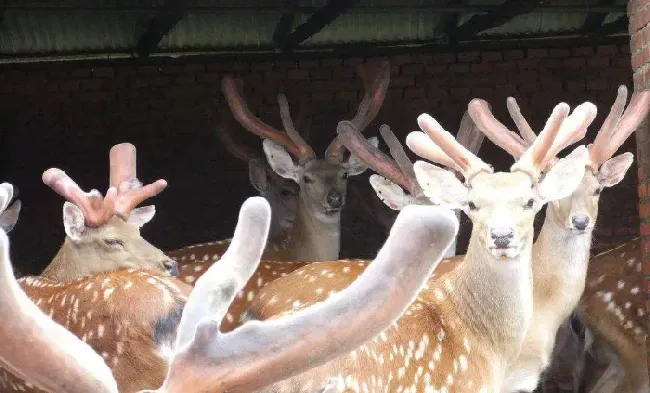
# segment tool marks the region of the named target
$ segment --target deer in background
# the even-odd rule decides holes
[[[632,163],[633,156],[630,152],[610,158],[646,116],[650,105],[650,90],[634,94],[628,108],[624,113],[627,91],[625,86],[620,86],[616,100],[589,150],[589,158],[584,176],[580,185],[570,196],[552,203],[547,207],[546,218],[537,240],[533,246],[534,309],[533,319],[519,357],[508,371],[507,392],[526,391],[532,392],[537,386],[542,373],[549,366],[558,329],[574,310],[583,294],[587,277],[592,235],[598,212],[598,203],[601,190],[619,184]],[[516,158],[520,158],[537,137],[523,116],[514,98],[507,99],[509,112],[522,137],[511,131],[493,117],[485,105],[480,113],[473,116],[478,126],[489,138]],[[598,299],[598,307],[602,313],[602,299]],[[551,160],[549,166],[553,165],[557,160]],[[582,139],[583,133],[574,140]]]
[[[168,185],[164,179],[144,186],[136,179],[136,149],[132,144],[124,143],[114,146],[110,151],[110,187],[104,197],[96,190],[86,193],[65,173],[61,169],[51,168],[44,172],[42,178],[43,182],[66,199],[63,208],[63,220],[66,236],[63,244],[54,258],[40,275],[60,283],[67,282],[79,277],[120,268],[144,268],[162,271],[175,276],[178,272],[178,264],[141,237],[140,228],[154,217],[156,208],[152,205],[139,208],[134,208],[141,202],[160,193]]]
[[[323,384],[332,376],[338,376],[345,390],[403,392],[430,391],[498,393],[504,384],[506,367],[518,356],[532,316],[533,298],[531,263],[534,217],[545,203],[569,196],[579,184],[584,174],[587,151],[582,145],[571,156],[561,160],[541,179],[541,171],[549,160],[570,142],[576,131],[593,119],[594,106],[587,103],[580,106],[569,116],[569,105],[561,104],[556,107],[540,136],[508,172],[494,173],[492,168],[462,146],[428,114],[419,115],[418,124],[426,133],[414,132],[407,137],[407,144],[415,153],[462,172],[465,182],[458,181],[454,173],[423,161],[416,162],[414,169],[418,183],[433,204],[463,210],[474,223],[467,253],[460,264],[443,277],[432,277],[414,302],[396,324],[359,349],[311,371],[275,384],[272,391],[307,391]],[[349,285],[367,266],[367,262],[356,261],[347,263],[313,263],[267,285],[253,301],[251,313],[263,320],[277,318],[324,299]],[[341,122],[338,131],[343,143],[354,152],[354,146],[347,141],[359,133],[350,122]],[[470,114],[481,103],[474,99],[469,105]]]
[[[126,392],[157,388],[163,383],[158,392],[243,392],[268,391],[272,383],[301,373],[355,349],[393,323],[411,303],[450,244],[458,229],[458,222],[451,212],[442,208],[411,206],[401,212],[386,243],[371,266],[348,288],[325,302],[276,321],[252,322],[227,335],[221,334],[219,323],[233,298],[256,269],[266,241],[270,218],[269,205],[262,197],[253,197],[243,204],[231,246],[218,264],[213,265],[197,282],[174,328],[173,345],[157,352],[159,357],[165,356],[169,366],[139,373],[142,380],[162,370],[164,382],[124,386],[112,360],[107,361],[90,346],[49,318],[24,295],[13,277],[8,254],[8,241],[4,232],[0,233],[0,314],[6,322],[0,334],[0,365],[20,377],[24,382],[11,381],[13,391],[35,391],[39,389],[60,393]],[[113,286],[112,297],[128,296],[124,304],[112,304],[113,314],[125,314],[108,320],[123,324],[123,330],[130,329],[133,338],[141,337],[145,342],[155,336],[151,326],[142,323],[141,313],[164,315],[163,310],[151,306],[153,300],[167,305],[169,293],[159,290],[147,293],[139,286]],[[58,310],[70,309],[79,314],[94,312],[106,302],[93,303],[77,298],[74,306],[68,303],[56,306]],[[111,284],[131,280],[128,270],[105,273]],[[329,381],[326,385],[312,387],[317,390],[335,388],[338,381]],[[83,287],[95,278],[86,276],[75,285]],[[148,365],[142,353],[133,359]],[[153,286],[163,286],[150,276]],[[335,336],[338,345],[332,345],[331,338]],[[268,347],[277,348],[271,356]],[[340,330],[343,323],[350,328]],[[117,348],[124,342],[116,341]],[[164,282],[172,279],[157,278]],[[135,311],[127,314],[124,309]]]
[[[277,252],[277,244],[289,235],[295,220],[298,201],[299,186],[292,180],[283,178],[273,171],[264,157],[240,141],[237,141],[232,133],[233,122],[232,115],[224,110],[221,114],[221,118],[217,135],[222,143],[232,155],[247,163],[250,184],[259,192],[259,195],[267,199],[272,209],[272,217],[269,236],[269,242],[272,248],[274,244]],[[199,272],[204,272],[208,266],[205,262],[217,261],[230,245],[231,238],[217,241],[189,246],[165,253],[180,264],[179,278],[192,285],[197,276],[197,267]]]
[[[424,194],[415,177],[413,164],[406,154],[403,147],[391,130],[389,126],[384,124],[380,128],[380,133],[389,148],[393,161],[376,148],[369,146],[355,150],[355,154],[360,154],[361,159],[365,161],[371,168],[379,173],[371,175],[369,181],[378,198],[393,210],[400,210],[411,204],[420,204],[427,205],[431,204]],[[484,136],[475,126],[470,116],[465,112],[460,124],[456,139],[460,144],[473,154],[476,155],[480,149]],[[445,256],[446,258],[456,255],[456,239]],[[357,138],[348,140],[348,143],[354,143],[361,140]],[[462,178],[461,172],[455,171],[457,177]],[[455,213],[460,219],[460,211]],[[408,191],[407,195],[404,190]]]
[[[265,253],[265,259],[284,261],[310,261],[333,260],[338,258],[340,245],[340,214],[345,202],[347,177],[362,174],[367,167],[360,160],[352,155],[344,161],[344,147],[336,137],[325,151],[325,159],[318,159],[312,149],[298,133],[292,121],[288,103],[283,93],[278,95],[281,118],[285,132],[278,131],[254,116],[247,106],[235,79],[226,76],[222,84],[223,93],[236,120],[247,130],[263,138],[263,148],[271,168],[282,177],[292,180],[300,186],[300,190],[295,223],[289,236],[278,245],[279,251],[270,255]],[[364,83],[365,95],[352,122],[363,131],[376,116],[383,102],[390,79],[390,66],[386,60],[378,64],[368,62],[358,69]],[[298,164],[294,163],[291,154],[298,159]],[[373,143],[377,143],[376,138],[372,138]]]

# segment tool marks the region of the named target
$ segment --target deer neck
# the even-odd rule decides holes
[[[287,246],[291,256],[292,260],[310,262],[334,260],[338,259],[340,244],[340,212],[326,215],[318,211],[307,201],[303,198],[300,198],[296,215],[296,219]]]
[[[450,275],[450,283],[453,288],[449,294],[453,309],[468,328],[472,336],[476,337],[475,342],[483,342],[491,349],[501,354],[508,360],[519,352],[532,316],[533,296],[531,259],[532,241],[527,244],[518,257],[505,261],[496,259],[486,251],[484,246],[480,244],[476,236],[472,236],[465,259]]]
[[[88,275],[92,273],[84,268],[85,264],[83,263],[76,263],[73,261],[79,261],[82,259],[78,251],[71,241],[67,237],[55,256],[41,274],[41,276],[61,283],[68,282],[82,276]]]
[[[557,327],[571,312],[577,304],[583,292],[587,270],[591,245],[592,234],[591,230],[581,233],[574,232],[561,225],[556,217],[556,212],[553,206],[548,206],[545,221],[538,238],[533,247],[533,262],[534,292],[536,308],[543,312],[545,319],[555,313]]]

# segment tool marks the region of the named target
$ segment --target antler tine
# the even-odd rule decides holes
[[[478,128],[467,111],[466,110],[461,120],[461,121],[456,139],[459,143],[465,147],[471,152],[476,155],[479,151],[485,137],[485,136]]]
[[[611,138],[614,134],[624,112],[628,94],[627,87],[624,85],[620,85],[617,91],[617,97],[611,107],[608,115],[604,121],[589,149],[591,162],[597,166],[606,160],[610,157],[605,158],[605,153],[606,147],[609,143]]]
[[[43,183],[47,185],[56,192],[67,200],[75,204],[82,210],[85,220],[86,225],[93,227],[97,227],[103,225],[109,221],[115,212],[115,206],[117,198],[117,189],[111,186],[103,199],[97,190],[93,190],[89,193],[84,192],[66,173],[57,168],[50,168],[43,173],[42,178]]]
[[[402,187],[407,190],[413,195],[419,190],[419,185],[416,185],[416,181],[414,177],[410,177],[401,170],[399,166],[376,147],[369,143],[350,121],[340,121],[337,128],[338,138],[343,145],[378,173],[388,178]]]
[[[468,113],[480,131],[488,137],[492,142],[506,151],[516,159],[522,156],[526,150],[527,145],[518,135],[509,129],[494,117],[487,102],[481,99],[473,99],[468,106]]]
[[[254,116],[247,106],[247,105],[237,86],[237,82],[231,76],[225,76],[222,82],[222,87],[223,93],[232,112],[236,120],[245,128],[249,131],[263,138],[272,140],[285,148],[292,154],[296,156],[300,156],[300,151],[298,146],[290,139],[288,135],[275,129]]]
[[[0,230],[0,315],[4,321],[0,336],[0,364],[8,371],[43,390],[53,392],[87,393],[91,392],[118,393],[117,384],[105,362],[91,347],[44,314],[37,306],[33,304],[19,286],[14,277],[9,256],[8,238],[4,232]]]
[[[222,109],[220,117],[220,124],[216,135],[226,148],[232,155],[245,162],[249,162],[249,160],[256,160],[263,162],[261,154],[256,153],[245,144],[235,141],[231,131],[232,121],[232,115],[227,111]]]
[[[537,137],[536,133],[534,132],[532,128],[522,114],[519,106],[516,101],[515,97],[507,97],[507,108],[511,117],[519,131],[519,132],[525,143],[526,148],[533,144]]]
[[[137,182],[136,149],[134,145],[130,143],[121,143],[113,146],[109,152],[109,162],[110,169],[109,182],[110,186],[118,188],[122,182]],[[138,186],[135,183],[134,186]]]
[[[323,364],[356,348],[384,330],[400,316],[417,295],[451,243],[458,229],[458,221],[450,210],[431,206],[407,206],[398,216],[387,240],[377,257],[357,280],[345,289],[322,302],[278,319],[248,322],[229,334],[220,334],[218,320],[212,314],[226,308],[223,304],[217,306],[199,323],[191,341],[178,349],[171,361],[168,375],[160,391],[170,393],[187,391],[187,386],[193,386],[198,391],[205,390],[239,392],[253,391],[269,384],[298,374]],[[221,286],[205,294],[197,293],[197,288],[192,292],[183,316],[190,310],[206,309],[213,299],[232,298],[238,287],[234,279],[225,292]],[[216,275],[219,264],[215,264],[202,277],[205,281],[222,280]],[[236,282],[244,284],[247,278],[242,275]],[[253,272],[254,266],[239,269]],[[233,264],[238,267],[242,261]]]
[[[397,138],[388,125],[382,124],[379,130],[381,135],[388,147],[391,155],[403,173],[411,179],[415,179],[415,173],[413,169],[413,163],[407,155],[402,145]],[[418,184],[416,180],[414,184]]]
[[[536,181],[541,173],[546,156],[551,149],[554,141],[564,121],[568,116],[570,108],[566,103],[559,103],[554,109],[547,121],[544,128],[535,141],[521,156],[517,162],[511,167],[511,171],[519,170],[525,172]]]
[[[447,131],[433,118],[429,115],[425,113],[420,115],[417,120],[420,127],[427,135],[432,142],[438,147],[451,159],[455,162],[457,169],[465,178],[466,182],[470,182],[473,176],[483,171],[491,173],[493,171],[491,167],[485,163],[479,158],[456,141],[456,139]],[[410,148],[409,141],[409,137],[412,144],[420,141],[410,135],[418,135],[412,132],[407,138],[407,144]]]
[[[111,186],[117,188],[117,196],[114,211],[125,220],[130,216],[132,210],[143,201],[156,195],[163,191],[167,186],[167,181],[160,179],[153,183],[145,186],[137,179],[136,164],[136,150],[135,146],[129,143],[124,143],[113,146],[109,152]]]
[[[280,112],[282,123],[287,134],[297,147],[300,153],[297,157],[303,162],[315,157],[315,153],[309,145],[305,141],[296,129],[292,120],[288,103],[286,97],[283,93],[278,93],[278,101],[280,108]]]
[[[584,138],[588,127],[593,121],[597,114],[597,109],[595,105],[589,102],[585,102],[577,106],[570,115],[563,121],[559,131],[556,136],[551,147],[547,150],[545,157],[542,162],[542,168],[546,166],[552,161],[556,160],[556,155],[562,150],[568,146]]]
[[[647,115],[650,108],[650,90],[645,90],[640,92],[634,92],[627,108],[618,123],[618,126],[615,132],[612,136],[606,148],[606,155],[603,156],[605,160],[611,157],[632,133],[636,130]]]
[[[442,165],[455,171],[462,174],[461,167],[452,159],[422,131],[412,131],[407,136],[405,142],[408,148],[417,155]]]
[[[363,81],[365,93],[356,114],[351,122],[359,132],[363,132],[377,115],[383,103],[390,81],[390,63],[386,60],[382,60],[377,67],[372,61],[358,67]],[[329,160],[339,162],[342,160],[343,150],[342,152],[343,143],[336,137],[328,147],[325,154]],[[372,74],[375,78],[370,78]]]

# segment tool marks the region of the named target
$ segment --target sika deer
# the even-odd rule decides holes
[[[533,247],[534,309],[532,322],[519,357],[509,370],[504,392],[532,391],[537,387],[541,374],[549,365],[558,329],[571,314],[578,303],[585,287],[593,228],[597,219],[600,190],[619,184],[632,162],[633,154],[627,153],[610,158],[646,116],[650,105],[650,91],[634,94],[627,111],[623,112],[628,91],[622,85],[618,92],[618,97],[589,150],[587,169],[580,185],[569,197],[559,200],[548,205],[545,221],[539,236]],[[508,98],[508,109],[523,139],[496,120],[486,108],[476,118],[478,126],[489,138],[516,158],[524,154],[526,148],[535,141],[536,136],[521,113],[514,98]],[[582,139],[583,133],[573,140]]]
[[[372,342],[319,368],[275,384],[269,391],[309,391],[317,386],[324,386],[331,377],[339,377],[346,390],[406,392],[501,392],[507,367],[518,355],[532,316],[533,301],[531,267],[534,216],[546,203],[569,196],[579,184],[584,174],[587,151],[582,145],[569,157],[561,160],[541,179],[541,171],[550,159],[569,143],[577,131],[594,119],[596,107],[586,102],[567,118],[569,107],[565,104],[557,105],[540,136],[508,172],[494,173],[492,168],[462,146],[429,115],[423,114],[418,119],[419,126],[427,133],[410,133],[406,144],[417,154],[459,170],[465,179],[463,184],[451,172],[422,161],[414,165],[415,175],[426,196],[434,203],[465,211],[474,223],[468,250],[462,263],[441,278],[433,277],[401,319]],[[313,263],[267,285],[253,302],[251,313],[264,320],[278,317],[319,301],[344,288],[368,265],[366,261],[346,263]],[[341,122],[338,134],[353,136],[356,130],[350,122]],[[480,108],[482,102],[474,99],[469,105],[470,114]]]
[[[155,209],[153,205],[140,208],[134,208],[141,202],[160,193],[168,184],[162,179],[143,187],[136,177],[136,151],[133,145],[125,143],[114,146],[110,152],[110,186],[104,198],[96,189],[86,193],[66,174],[59,169],[51,168],[44,172],[42,178],[43,182],[66,199],[63,209],[63,216],[66,238],[58,253],[43,272],[42,276],[60,283],[69,281],[79,277],[120,268],[144,268],[163,271],[171,275],[178,274],[178,264],[141,237],[139,229],[154,217]]]
[[[237,292],[255,271],[264,247],[268,231],[270,211],[268,204],[263,198],[255,197],[244,203],[232,243],[219,264],[214,265],[198,281],[187,302],[178,325],[174,345],[168,349],[169,367],[155,369],[150,372],[168,372],[159,392],[243,392],[264,391],[272,383],[301,373],[354,349],[379,333],[397,319],[413,300],[448,247],[458,228],[458,222],[450,211],[440,208],[408,207],[401,212],[387,241],[370,268],[351,286],[325,302],[276,321],[251,322],[228,334],[221,334],[219,323]],[[0,314],[6,322],[0,333],[0,364],[26,381],[17,388],[32,392],[37,388],[55,392],[77,393],[126,391],[114,371],[93,349],[43,314],[21,291],[13,277],[9,260],[7,238],[3,231],[0,235]],[[154,315],[159,310],[151,307],[151,300],[164,301],[168,292],[159,290],[151,294],[142,294],[138,285],[127,291],[125,286],[114,287],[113,298],[124,292],[131,294],[128,302],[112,309],[121,319],[110,319],[131,328],[133,337],[151,345],[152,327],[141,323],[142,317],[139,313],[121,313],[124,307]],[[80,314],[96,309],[92,302],[78,302],[74,307],[68,302],[65,306]],[[106,275],[117,280],[127,276],[129,272],[115,271]],[[77,285],[87,285],[88,278],[79,279]],[[146,379],[150,376],[142,371],[139,378]],[[349,329],[339,330],[344,322]],[[267,348],[275,348],[271,355]]]
[[[347,161],[343,160],[344,148],[336,137],[325,152],[325,159],[318,159],[313,151],[296,130],[293,123],[286,98],[282,93],[278,95],[281,117],[285,133],[281,132],[264,123],[249,110],[234,79],[227,77],[223,79],[222,88],[230,108],[238,122],[249,131],[265,139],[262,144],[269,163],[277,174],[298,184],[300,189],[296,220],[291,234],[278,245],[279,251],[273,255],[265,255],[268,259],[284,261],[313,261],[332,260],[338,258],[340,243],[340,214],[345,202],[347,177],[362,174],[368,168],[358,158],[351,156]],[[364,130],[376,116],[384,99],[390,78],[390,69],[388,61],[384,61],[377,67],[369,62],[359,69],[366,92],[355,116],[352,121],[359,130]],[[298,159],[298,164],[294,164],[291,154]],[[376,138],[371,138],[373,143],[377,143]]]
[[[266,249],[263,258],[269,253],[272,257],[273,247],[288,235],[292,228],[295,220],[298,201],[299,186],[292,180],[284,178],[274,172],[264,157],[240,141],[236,141],[232,133],[233,122],[232,115],[224,110],[221,115],[220,125],[217,134],[221,142],[231,154],[248,164],[249,181],[262,197],[266,198],[273,210],[269,236],[269,243],[271,247]],[[218,260],[228,247],[232,239],[225,239],[206,243],[193,245],[165,253],[179,263],[180,271],[179,278],[191,285],[197,277],[197,272],[203,272],[208,267],[208,263]]]

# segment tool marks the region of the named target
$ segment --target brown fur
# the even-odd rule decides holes
[[[180,314],[191,288],[178,280],[164,276],[152,271],[138,271],[129,269],[110,272],[82,278],[63,284],[41,277],[26,277],[19,280],[21,287],[32,301],[46,314],[87,343],[104,358],[116,378],[120,392],[135,392],[145,389],[158,388],[164,380],[168,365],[166,354],[160,349],[171,348]],[[23,391],[34,392],[39,391],[2,369],[0,384],[6,392]]]

